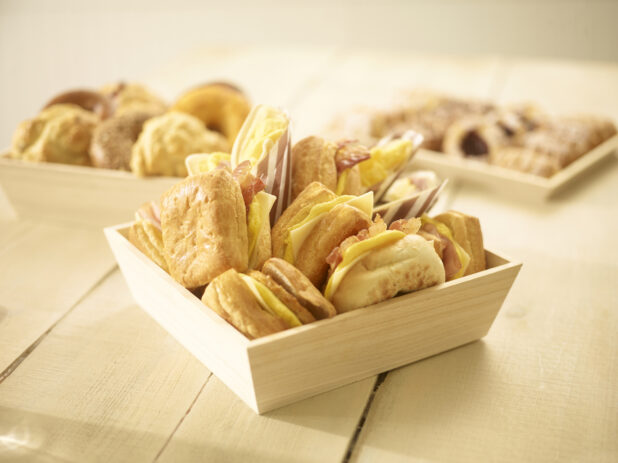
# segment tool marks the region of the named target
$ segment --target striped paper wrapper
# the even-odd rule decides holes
[[[271,210],[270,215],[271,226],[274,224],[282,213],[288,206],[291,201],[291,140],[289,126],[277,142],[271,148],[268,154],[262,158],[260,162],[253,166],[252,171],[253,175],[260,178],[265,184],[265,191],[277,197],[277,199]]]
[[[387,226],[396,220],[417,217],[430,210],[437,200],[439,195],[443,190],[449,180],[447,179],[435,187],[418,192],[410,196],[374,207],[374,216],[380,214]]]
[[[270,214],[271,225],[273,225],[291,201],[291,139],[289,121],[289,117],[285,111],[263,105],[258,105],[253,107],[240,130],[232,149],[231,160],[233,170],[241,162],[239,158],[244,142],[251,136],[254,125],[262,110],[271,110],[284,115],[288,122],[286,129],[277,142],[273,143],[268,139],[264,140],[262,155],[259,162],[252,166],[251,173],[262,180],[265,185],[265,192],[274,195],[277,199],[272,208]]]
[[[408,158],[397,171],[394,172],[381,182],[370,189],[374,191],[374,201],[377,203],[384,194],[401,173],[405,171],[415,154],[417,152],[423,141],[423,136],[419,133],[413,130],[408,130],[398,137],[389,136],[381,139],[375,146],[378,146],[384,145],[397,138],[412,141],[412,148]]]

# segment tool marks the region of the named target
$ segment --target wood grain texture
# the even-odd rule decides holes
[[[160,462],[196,461],[265,462],[339,462],[343,459],[348,443],[354,432],[358,421],[375,382],[375,378],[366,379],[270,412],[265,415],[257,415],[243,404],[226,386],[213,376],[161,456]]]
[[[21,219],[39,220],[58,223],[73,227],[86,226],[97,230],[107,225],[132,219],[137,208],[142,204],[158,197],[169,188],[179,181],[175,178],[159,177],[140,179],[130,173],[97,168],[46,163],[29,163],[0,158],[0,183],[17,215]]]
[[[116,265],[106,245],[101,231],[78,230],[55,226],[20,222],[7,222],[1,224],[0,244],[0,372],[4,371],[9,365],[56,322],[97,282]]]
[[[133,303],[121,274],[116,271],[59,323],[17,370],[0,384],[0,460],[45,461],[152,461],[170,436],[211,374]]]
[[[483,341],[390,373],[378,392],[351,461],[595,461],[608,462],[617,460],[618,446],[615,438],[618,427],[618,345],[615,334],[618,330],[618,300],[615,285],[618,280],[618,248],[612,244],[618,234],[618,212],[614,199],[618,194],[618,161],[610,158],[606,163],[575,182],[546,203],[532,204],[493,195],[483,186],[471,184],[460,185],[453,207],[480,216],[487,247],[499,242],[505,251],[521,258],[525,265],[491,331]]]
[[[105,232],[115,256],[137,302],[147,312],[256,412],[261,413],[456,347],[481,338],[487,333],[521,266],[487,250],[488,269],[460,279],[388,300],[376,305],[254,340],[249,341],[212,311],[207,309],[198,298],[182,287],[130,243],[126,237],[128,228],[127,224],[108,228]]]

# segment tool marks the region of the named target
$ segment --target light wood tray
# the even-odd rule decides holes
[[[417,292],[397,297],[379,304],[250,341],[174,280],[130,243],[127,238],[129,223],[105,229],[105,233],[122,272],[137,303],[258,414],[320,393],[445,351],[482,338],[488,332],[522,265],[494,252],[486,251],[488,270]]]
[[[87,167],[48,163],[33,163],[11,159],[6,155],[0,155],[0,185],[6,194],[17,215],[21,218],[68,223],[80,226],[101,228],[112,223],[124,222],[133,218],[136,210],[143,203],[153,199],[158,199],[161,194],[180,180],[178,178],[166,177],[156,177],[141,179],[128,172]]]
[[[458,158],[438,152],[421,149],[415,156],[413,160],[413,168],[428,169],[435,171],[441,178],[457,179],[484,185],[494,191],[508,196],[531,200],[545,200],[562,190],[574,180],[581,177],[588,171],[616,152],[618,148],[618,134],[582,156],[564,169],[560,171],[550,178],[545,178],[508,169],[478,161]]]

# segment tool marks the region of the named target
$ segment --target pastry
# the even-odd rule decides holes
[[[97,126],[94,132],[90,152],[92,163],[95,167],[124,170],[129,172],[132,148],[142,130],[143,125],[147,120],[160,114],[161,113],[138,109],[125,112],[110,118],[104,121]]]
[[[93,133],[100,118],[93,113],[73,104],[55,104],[43,110],[35,118],[21,122],[12,138],[11,157],[29,161],[62,163],[80,165],[90,165],[89,149]]]
[[[339,313],[371,305],[393,297],[400,292],[408,292],[425,288],[445,281],[444,267],[432,244],[422,237],[416,234],[420,226],[420,220],[416,219],[394,222],[388,231],[384,222],[377,218],[376,222],[356,235],[346,239],[329,254],[328,262],[331,267],[331,273],[324,293],[326,298],[331,300]]]
[[[310,183],[315,181],[319,182],[337,194],[348,194],[357,195],[362,192],[360,173],[357,163],[370,158],[370,153],[368,149],[358,143],[347,141],[335,143],[327,141],[320,137],[310,136],[299,141],[292,149],[292,198],[297,197]]]
[[[267,260],[260,271],[269,276],[297,299],[299,303],[311,312],[315,319],[320,319],[329,318],[337,314],[334,307],[309,280],[306,276],[295,267],[284,260],[274,257]]]
[[[130,165],[132,171],[139,176],[153,175],[186,176],[185,158],[189,155],[194,153],[218,151],[227,151],[228,147],[226,140],[218,133],[207,130],[199,120],[189,115],[178,112],[170,112],[148,120],[144,125],[142,131],[132,149]]]
[[[158,206],[153,202],[142,205],[136,214],[136,219],[130,227],[128,237],[130,242],[134,244],[138,249],[164,270],[168,271],[167,263],[165,259],[160,219]]]
[[[231,268],[244,273],[248,267],[248,241],[246,217],[246,211],[240,186],[226,169],[216,169],[210,172],[188,177],[163,194],[161,205],[161,223],[165,256],[171,276],[186,288],[196,288],[207,284],[223,272]]]
[[[137,110],[156,113],[161,113],[167,111],[167,104],[143,85],[136,83],[131,83],[117,82],[119,83],[108,84],[101,89],[101,93],[107,96],[111,102],[112,109],[114,115],[124,114],[125,112]]]
[[[57,104],[73,104],[78,106],[97,115],[100,119],[104,119],[108,117],[112,114],[113,110],[111,103],[108,97],[99,92],[87,90],[73,90],[59,94],[48,102],[44,107],[44,109]]]
[[[273,256],[283,258],[297,267],[315,286],[320,287],[327,273],[327,267],[325,259],[330,251],[345,238],[368,226],[371,221],[373,206],[373,192],[358,196],[347,195],[337,196],[316,181],[307,186],[284,213],[274,226],[272,232]]]
[[[422,225],[419,234],[433,243],[436,250],[443,262],[447,281],[484,270],[486,266],[482,232],[478,218],[455,211],[449,211],[432,218],[425,215],[421,216]]]
[[[247,274],[241,274],[231,268],[220,275],[209,284],[204,293],[202,300],[205,305],[217,313],[225,320],[250,339],[253,339],[316,321],[313,315],[300,303],[298,299],[269,276],[257,271],[252,271]]]
[[[185,112],[200,119],[208,129],[221,133],[227,140],[229,145],[232,146],[251,108],[249,101],[239,89],[229,84],[221,83],[212,83],[191,90],[182,95],[172,107],[173,110]]]

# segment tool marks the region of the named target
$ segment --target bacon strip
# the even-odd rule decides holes
[[[419,218],[414,217],[409,219],[400,219],[393,222],[389,225],[389,230],[398,230],[403,232],[406,234],[416,234],[420,230],[422,223]]]
[[[337,170],[339,174],[345,170],[353,167],[360,162],[370,159],[370,151],[356,140],[342,140],[337,143],[337,150],[335,156],[335,162]]]
[[[237,180],[240,186],[243,198],[248,213],[249,207],[255,195],[265,189],[265,184],[261,179],[251,174],[251,165],[250,161],[244,161],[237,166],[232,173],[233,177]]]

